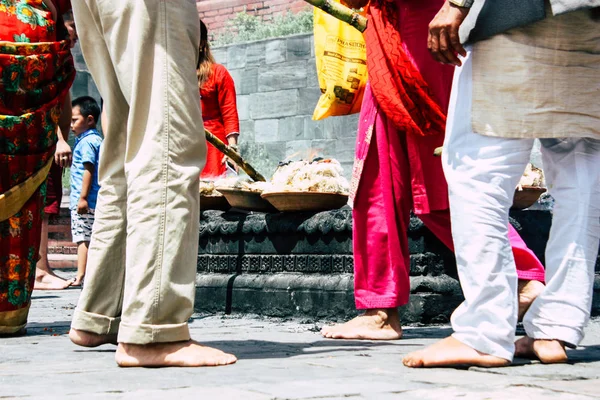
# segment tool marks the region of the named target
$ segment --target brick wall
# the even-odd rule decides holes
[[[249,13],[262,16],[264,20],[268,20],[275,14],[280,14],[289,11],[294,13],[303,10],[310,9],[311,6],[303,0],[265,0],[261,1],[257,0],[197,0],[197,6],[200,17],[207,26],[212,35],[221,30],[226,26],[226,22],[236,14],[245,10]]]

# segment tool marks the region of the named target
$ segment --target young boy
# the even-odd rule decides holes
[[[97,196],[99,191],[98,176],[98,164],[101,145],[103,140],[96,128],[97,122],[100,116],[100,109],[96,101],[92,97],[85,96],[75,99],[72,103],[72,110],[71,129],[76,137],[73,153],[70,182],[71,186],[70,202],[71,218],[71,226],[73,241],[78,244],[77,258],[78,272],[72,286],[81,286],[85,275],[88,248],[91,237]]]

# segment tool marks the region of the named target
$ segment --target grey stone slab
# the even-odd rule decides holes
[[[281,63],[286,61],[286,55],[287,49],[286,40],[282,39],[267,41],[265,49],[266,53],[265,57],[265,61],[267,65]]]
[[[238,45],[234,45],[227,47],[227,68],[232,69],[244,68],[246,65],[246,44],[240,44]]]
[[[246,66],[250,66],[257,67],[266,64],[266,41],[260,41],[256,42],[247,44],[246,49]]]
[[[302,140],[295,140],[293,141],[289,141],[285,143],[286,147],[286,159],[294,160],[307,159],[311,158],[313,152],[310,141]]]
[[[308,36],[299,36],[291,37],[287,39],[287,57],[288,61],[295,60],[304,60],[311,57],[311,49],[312,35]]]
[[[275,142],[279,140],[278,137],[280,119],[262,119],[255,121],[255,141],[260,143],[265,142]]]
[[[316,88],[305,88],[299,90],[299,104],[298,113],[301,115],[312,115],[314,112],[316,106],[321,95],[320,89]]]
[[[258,91],[258,79],[259,69],[255,67],[245,67],[238,69],[233,69],[229,70],[230,73],[235,82],[236,92],[237,95],[248,95],[254,93]]]
[[[304,120],[304,124],[305,138],[310,139],[330,139],[326,134],[325,127],[325,122],[322,120],[316,121],[312,119],[312,116],[307,116]]]
[[[335,140],[311,140],[311,148],[315,150],[321,157],[328,158],[336,158],[335,151]]]
[[[304,132],[304,117],[285,117],[287,118],[280,119],[279,122],[278,141],[285,141],[300,140],[305,139]]]
[[[288,62],[284,64],[279,64],[272,68],[261,68],[258,77],[258,92],[268,92],[289,89],[306,87],[307,83],[307,68],[306,61],[302,60],[300,61]]]
[[[239,93],[236,99],[237,103],[238,115],[239,120],[250,120],[250,96],[248,95],[239,95]]]
[[[212,48],[211,51],[214,57],[216,62],[224,65],[227,66],[227,61],[228,61],[227,57],[228,53],[228,48],[226,47],[219,47],[217,48]]]
[[[255,141],[255,125],[254,121],[250,120],[241,120],[240,123],[240,134],[239,141],[243,141],[249,143],[251,143]]]
[[[450,332],[449,326],[406,327],[404,341],[339,341],[323,339],[317,332],[325,322],[317,319],[287,320],[254,316],[197,314],[190,321],[191,336],[207,345],[232,352],[238,356],[238,363],[229,367],[189,369],[119,369],[114,362],[114,346],[104,346],[94,349],[79,348],[71,344],[66,334],[80,290],[68,290],[60,292],[35,292],[29,319],[29,335],[20,338],[0,339],[0,396],[6,398],[57,399],[72,398],[111,399],[157,399],[161,398],[196,399],[339,399],[346,398],[383,400],[394,399],[529,399],[592,399],[598,397],[600,358],[594,352],[600,344],[600,320],[592,320],[586,330],[585,349],[569,352],[573,357],[573,364],[547,365],[533,363],[498,369],[438,369],[416,370],[403,367],[400,361],[404,354],[433,343]],[[258,291],[262,288],[257,281],[246,285]],[[299,287],[291,285],[293,293]]]
[[[307,62],[307,87],[310,88],[319,88],[319,81],[316,67],[315,60],[310,58]]]
[[[298,115],[298,108],[299,98],[297,89],[291,89],[287,90],[284,90],[266,93],[253,93],[251,96],[250,108],[251,118],[256,120],[260,119],[279,118]]]

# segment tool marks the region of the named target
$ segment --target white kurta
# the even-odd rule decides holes
[[[588,10],[574,12],[550,18],[523,28],[518,28],[473,45],[472,63],[473,71],[473,97],[472,119],[473,131],[483,135],[510,138],[533,138],[600,137],[600,35],[600,12]]]

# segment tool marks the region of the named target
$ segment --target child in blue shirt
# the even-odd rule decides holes
[[[72,112],[71,129],[76,138],[72,154],[71,177],[70,182],[71,188],[70,199],[71,221],[71,228],[73,240],[78,245],[77,256],[77,275],[71,286],[78,286],[82,284],[85,273],[89,243],[91,239],[92,229],[97,198],[100,187],[98,183],[98,169],[99,155],[103,139],[96,127],[100,112],[100,108],[95,100],[87,95],[76,99],[72,103]]]

